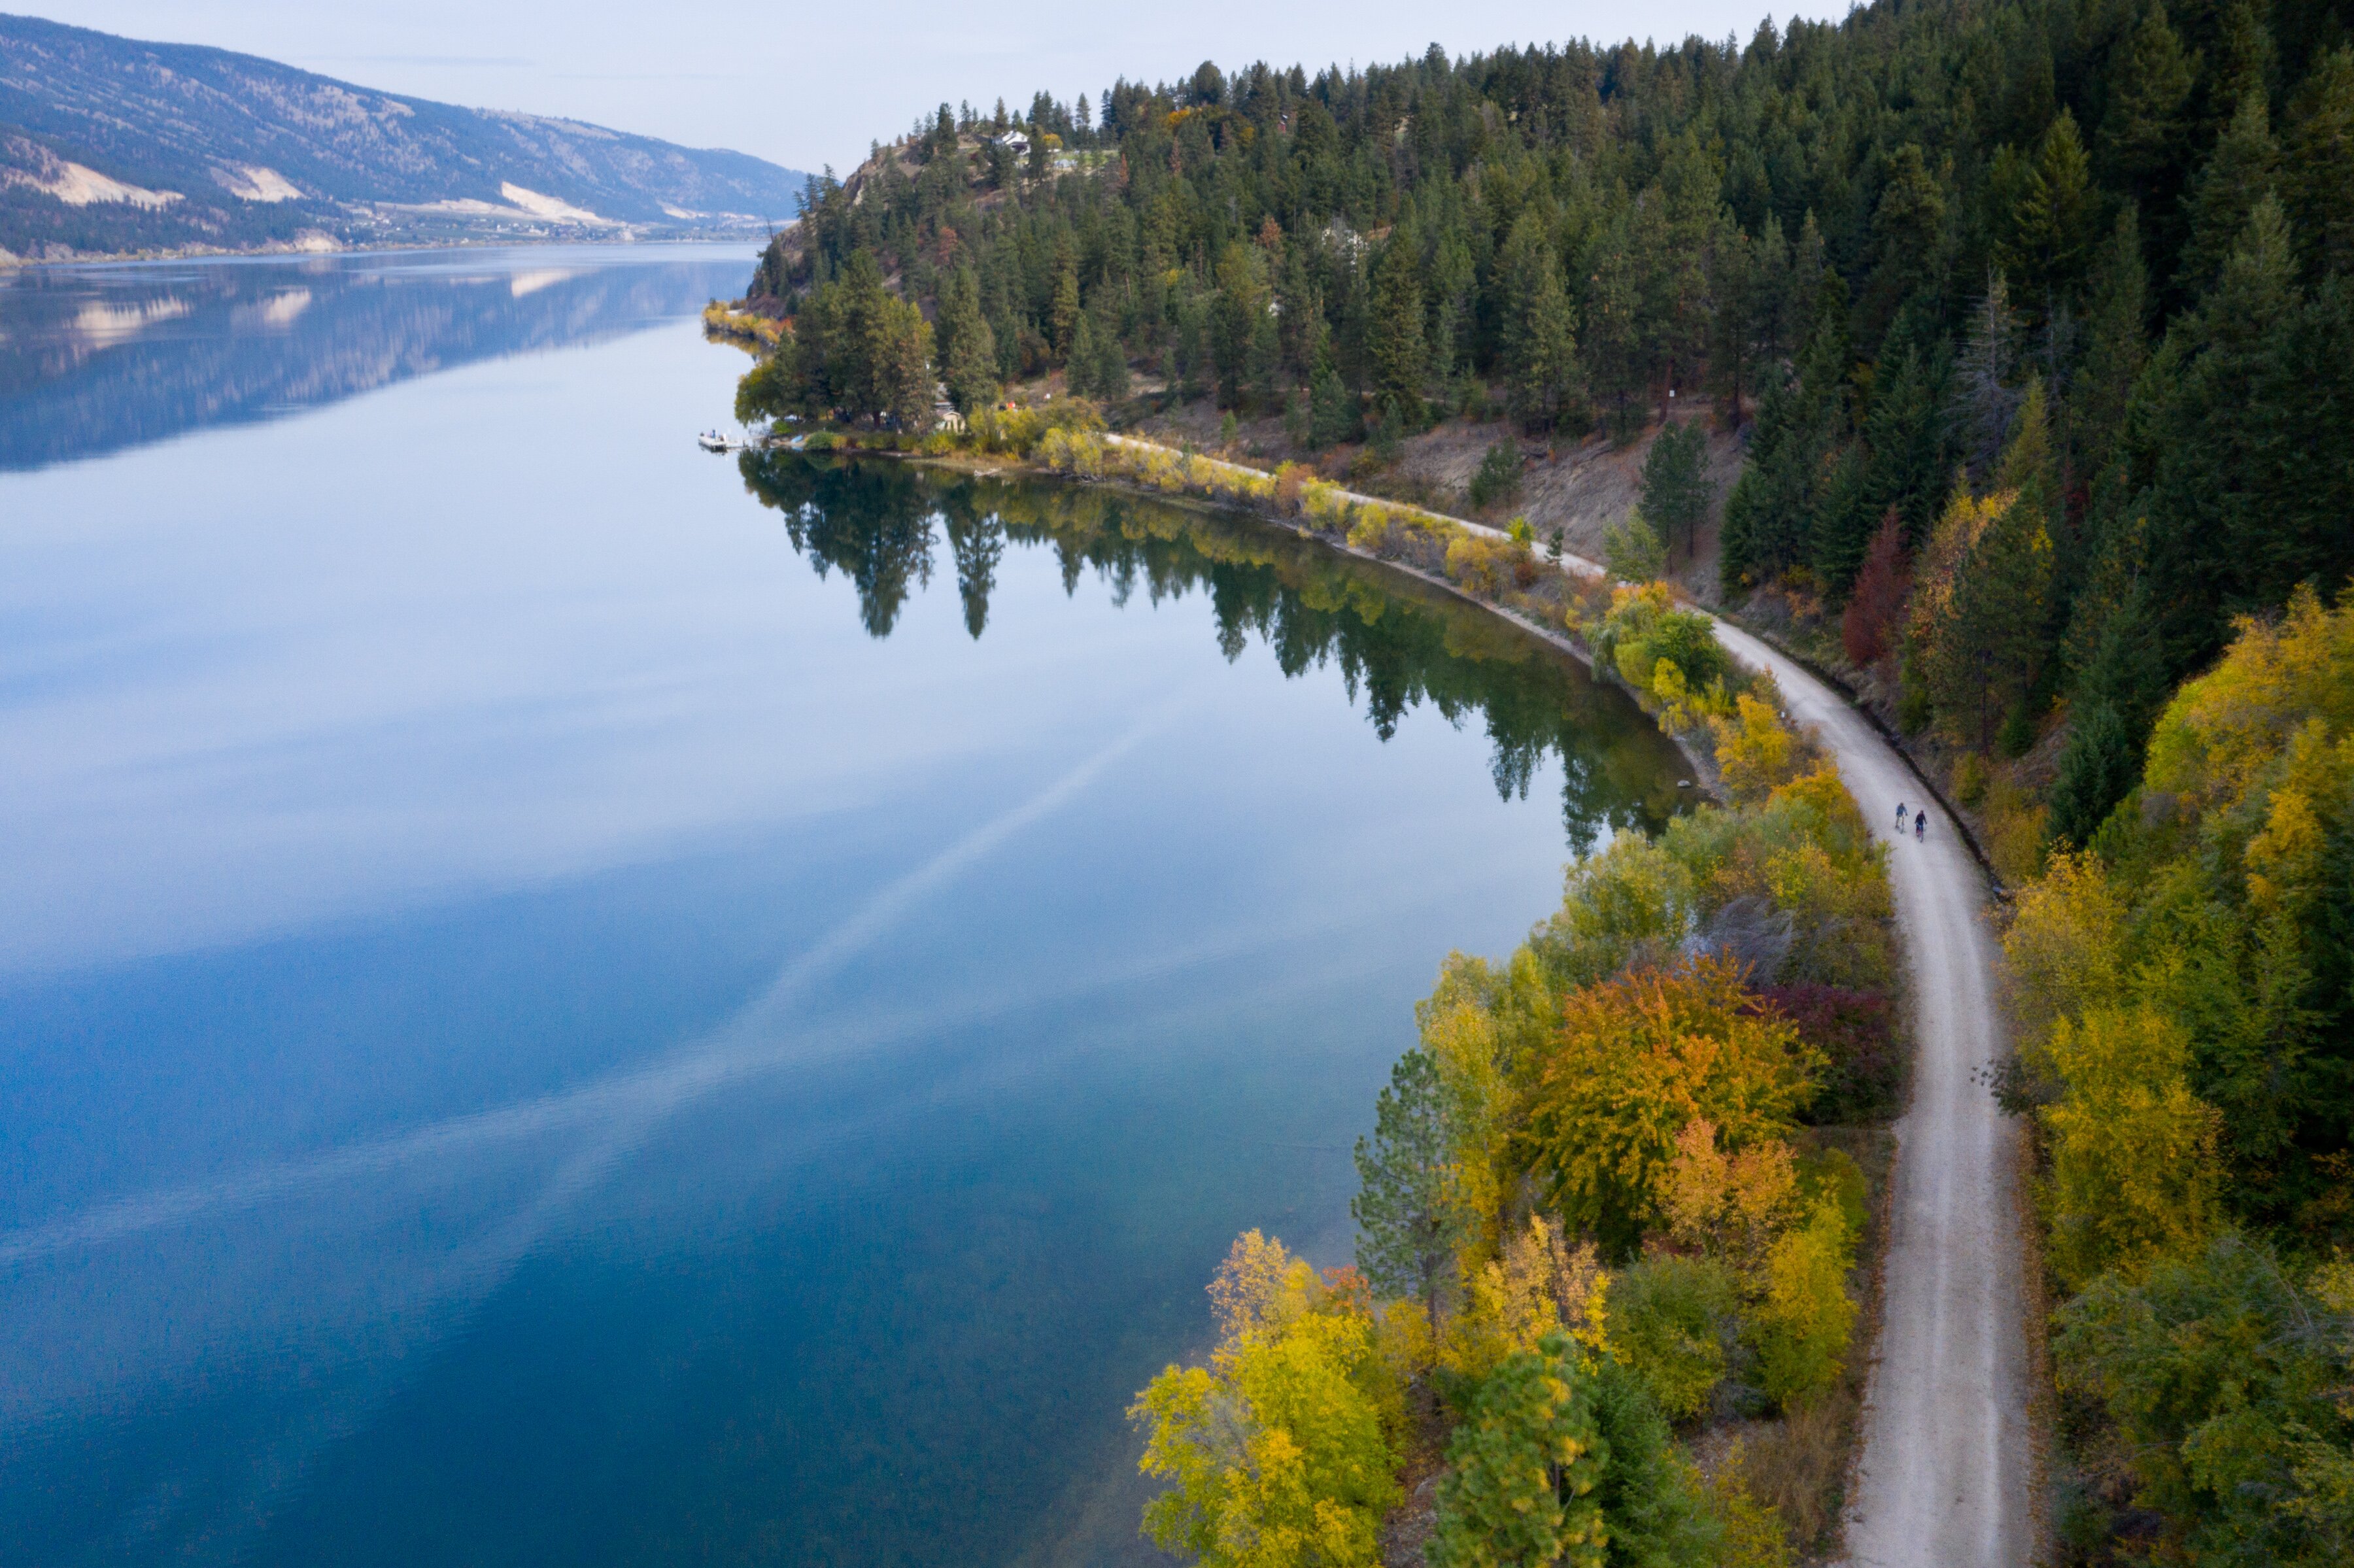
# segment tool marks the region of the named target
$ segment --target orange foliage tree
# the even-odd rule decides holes
[[[1531,1090],[1526,1134],[1531,1166],[1547,1181],[1566,1222],[1620,1251],[1632,1247],[1645,1228],[1660,1221],[1680,1135],[1695,1119],[1708,1120],[1729,1152],[1785,1138],[1812,1091],[1819,1058],[1786,1021],[1747,1006],[1739,967],[1727,959],[1705,958],[1626,975],[1578,991],[1568,1000],[1559,1046],[1543,1059]]]

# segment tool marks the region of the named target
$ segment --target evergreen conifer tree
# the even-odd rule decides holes
[[[1081,311],[1076,316],[1066,362],[1066,388],[1070,396],[1091,397],[1099,396],[1096,384],[1098,356],[1091,312]]]
[[[1639,507],[1670,552],[1680,546],[1688,553],[1694,547],[1700,524],[1704,520],[1712,496],[1706,475],[1707,437],[1701,426],[1690,421],[1667,425],[1654,440],[1641,473]]]
[[[2211,56],[2208,98],[2211,118],[2223,120],[2234,114],[2249,96],[2269,94],[2275,51],[2270,32],[2253,0],[2229,0],[2221,8]]]
[[[2189,298],[2201,297],[2219,275],[2224,260],[2238,244],[2257,205],[2273,191],[2278,152],[2271,132],[2268,104],[2261,92],[2251,91],[2242,100],[2191,192],[2189,202],[2189,238],[2181,256],[2176,285]]]
[[[2280,185],[2309,269],[2315,274],[2354,274],[2354,45],[2333,50],[2321,60],[2296,98],[2289,114]]]
[[[1424,329],[1424,298],[1418,260],[1410,237],[1394,234],[1375,269],[1371,331],[1373,387],[1378,400],[1394,408],[1408,427],[1418,428],[1422,418],[1422,395],[1429,369]]]
[[[1430,278],[1431,318],[1429,372],[1440,380],[1451,380],[1460,368],[1469,368],[1475,316],[1475,267],[1469,245],[1462,235],[1450,229],[1444,233],[1435,249]]]
[[[1862,435],[1870,459],[1864,493],[1872,528],[1892,508],[1897,513],[1907,542],[1918,542],[1932,525],[1951,472],[1945,442],[1942,396],[1944,352],[1941,346],[1925,355],[1914,343],[1907,342],[1881,356],[1879,378]]]
[[[1720,578],[1725,592],[1737,595],[1803,561],[1811,535],[1815,487],[1821,452],[1813,441],[1804,402],[1797,388],[1780,381],[1769,384],[1760,399],[1749,443],[1749,458],[1727,498],[1720,546]]]
[[[1092,378],[1095,395],[1108,403],[1126,401],[1130,392],[1130,376],[1127,353],[1115,323],[1108,310],[1094,327],[1095,362]]]
[[[1058,357],[1067,357],[1075,334],[1081,310],[1081,299],[1075,256],[1066,244],[1057,260],[1049,313],[1050,345]]]
[[[1319,449],[1352,440],[1358,434],[1359,412],[1356,397],[1348,390],[1330,355],[1326,354],[1312,374],[1310,389],[1310,447]]]
[[[1639,435],[1647,415],[1648,372],[1644,361],[1641,269],[1628,217],[1623,212],[1611,221],[1596,243],[1586,293],[1587,380],[1599,401],[1613,440],[1624,445]]]
[[[2022,193],[2011,218],[2011,235],[2000,256],[2006,270],[2020,281],[2029,299],[2047,316],[2081,280],[2094,238],[2094,196],[2089,165],[2073,114],[2063,109],[2047,130],[2034,164],[2027,172]]]
[[[1428,1559],[1437,1568],[1513,1568],[1531,1563],[1600,1563],[1610,1534],[1598,1494],[1611,1455],[1596,1416],[1594,1378],[1565,1335],[1544,1339],[1538,1351],[1511,1356],[1480,1385],[1472,1411],[1450,1442]]]
[[[969,304],[958,323],[944,368],[944,378],[953,405],[966,417],[995,402],[999,391],[997,346],[993,331],[974,306]]]
[[[1573,418],[1583,403],[1583,371],[1578,360],[1573,313],[1552,247],[1534,234],[1532,221],[1524,217],[1505,259],[1514,274],[1508,300],[1503,356],[1514,412],[1531,429],[1550,429]]]
[[[1728,211],[1722,217],[1711,243],[1709,254],[1709,285],[1713,309],[1710,318],[1709,357],[1712,395],[1718,399],[1718,421],[1728,429],[1737,429],[1743,421],[1746,396],[1754,387],[1758,355],[1759,277],[1756,245]]]
[[[1267,263],[1262,248],[1238,240],[1228,243],[1220,253],[1215,271],[1214,338],[1213,351],[1217,365],[1218,401],[1222,407],[1235,408],[1272,372],[1273,324],[1268,309],[1270,296]]]
[[[1809,564],[1823,592],[1835,604],[1843,602],[1860,569],[1883,509],[1874,504],[1871,458],[1867,447],[1852,443],[1840,451],[1827,482],[1822,485],[1815,506],[1809,540]]]
[[[1899,301],[1932,280],[1946,222],[1946,202],[1919,143],[1907,141],[1893,155],[1873,219],[1873,237],[1881,267],[1890,278]]]
[[[2137,467],[2148,476],[2146,502],[2153,605],[2159,618],[2168,668],[2178,676],[2205,662],[2221,647],[2232,611],[2261,608],[2274,537],[2303,519],[2285,518],[2273,503],[2282,491],[2284,463],[2306,462],[2327,453],[2291,452],[2283,439],[2308,391],[2288,378],[2296,337],[2306,326],[2286,224],[2277,199],[2268,195],[2258,205],[2203,309],[2176,323],[2137,387],[2136,400],[2147,409]]]
[[[1944,541],[1947,582],[1942,610],[1928,627],[1926,672],[1932,698],[1942,714],[1981,750],[1991,745],[2000,723],[2026,698],[2040,666],[2053,561],[2049,523],[2055,487],[2052,477],[2046,401],[2040,380],[2030,380],[1997,476],[2000,489],[1981,503],[1960,502],[1947,515],[1957,535]]]
[[[2072,423],[2082,471],[2094,472],[2115,460],[2132,391],[2147,359],[2147,321],[2148,292],[2137,212],[2127,204],[2095,257],[2089,286],[2088,344],[2071,393],[2076,408]]]
[[[1402,1055],[1376,1102],[1376,1128],[1370,1139],[1360,1137],[1353,1154],[1361,1186],[1351,1211],[1359,1226],[1356,1261],[1377,1291],[1422,1301],[1435,1334],[1442,1298],[1452,1283],[1455,1250],[1476,1218],[1462,1212],[1450,1168],[1452,1143],[1446,1111],[1446,1099],[1437,1063],[1426,1048],[1416,1047]]]
[[[2106,610],[2093,659],[2078,675],[2071,698],[2071,727],[2052,796],[2048,832],[2055,843],[2080,848],[2139,780],[2144,744],[2165,690],[2164,673],[2143,587],[2137,581]]]
[[[2139,16],[2110,55],[2109,102],[2101,123],[2102,140],[2108,166],[2140,199],[2145,208],[2169,204],[2176,191],[2188,127],[2186,108],[2196,80],[2193,63],[2169,23],[2163,0],[2145,0]]]

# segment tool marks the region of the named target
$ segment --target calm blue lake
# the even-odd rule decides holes
[[[1237,1230],[1262,1225],[1323,1263],[1348,1257],[1352,1145],[1447,949],[1503,951],[1557,902],[1561,865],[1600,835],[1673,810],[1679,759],[1638,712],[1562,659],[1419,588],[1249,524],[1150,502],[879,466],[711,457],[692,438],[726,419],[743,355],[703,341],[695,313],[748,275],[750,250],[616,247],[0,272],[0,1563],[43,1564],[1092,1563],[1139,1560],[1130,1394],[1208,1338],[1204,1279]]]

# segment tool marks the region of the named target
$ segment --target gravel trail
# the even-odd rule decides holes
[[[2016,1130],[1973,1074],[2005,1050],[1993,977],[1996,948],[1984,916],[1988,882],[1952,821],[1875,728],[1827,684],[1757,639],[1719,621],[1718,638],[1742,663],[1774,673],[1792,717],[1817,728],[1877,836],[1890,842],[1889,871],[1908,967],[1916,1042],[1912,1104],[1896,1127],[1898,1139],[1880,1339],[1870,1381],[1860,1469],[1847,1520],[1848,1562],[1857,1568],[2017,1568],[2034,1556],[2024,1283],[2020,1249]],[[1925,842],[1893,829],[1897,801],[1930,813]]]

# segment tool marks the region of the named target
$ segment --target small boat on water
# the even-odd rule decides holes
[[[731,443],[721,434],[712,431],[700,433],[697,439],[698,444],[704,450],[717,453],[724,453],[732,450]]]

